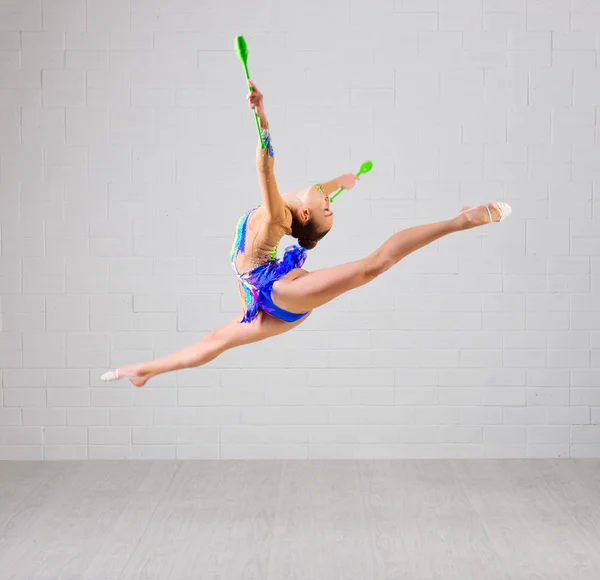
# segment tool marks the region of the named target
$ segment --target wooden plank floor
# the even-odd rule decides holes
[[[0,580],[159,580],[363,580],[367,579],[408,580],[600,580],[600,460],[475,460],[469,461],[405,460],[399,461],[9,462],[0,463]]]

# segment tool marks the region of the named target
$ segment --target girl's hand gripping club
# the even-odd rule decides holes
[[[371,161],[365,161],[361,166],[359,171],[356,175],[357,178],[361,176],[363,174],[367,173],[372,170],[373,164]],[[345,188],[341,187],[333,196],[330,197],[330,201],[333,201]]]

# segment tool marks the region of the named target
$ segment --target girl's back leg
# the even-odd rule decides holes
[[[272,297],[274,303],[279,307],[294,313],[300,313],[317,308],[346,292],[370,282],[393,266],[404,257],[448,234],[490,223],[490,215],[493,221],[499,221],[502,216],[501,210],[497,204],[488,204],[488,206],[479,206],[450,220],[413,227],[396,233],[372,254],[364,259],[312,272],[292,271],[289,276],[274,283]]]
[[[151,377],[167,372],[204,365],[231,348],[259,341],[288,331],[296,327],[308,317],[308,315],[300,320],[292,323],[286,322],[271,316],[260,309],[257,316],[251,323],[240,323],[241,315],[235,318],[225,325],[211,332],[199,341],[162,358],[143,363],[121,367],[114,372],[106,373],[106,381],[115,378],[129,378],[135,386],[143,386]]]

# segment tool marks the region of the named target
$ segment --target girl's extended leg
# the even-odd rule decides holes
[[[159,374],[176,370],[200,366],[209,362],[228,349],[258,341],[283,333],[294,328],[309,317],[307,316],[294,323],[289,323],[273,317],[260,310],[255,320],[250,323],[239,323],[240,315],[224,326],[211,332],[201,340],[176,352],[156,360],[135,365],[125,366],[103,376],[107,381],[116,378],[129,378],[134,385],[139,387],[144,385],[148,379]]]
[[[277,306],[293,313],[299,313],[319,307],[344,293],[367,283],[386,271],[406,256],[448,234],[490,223],[490,215],[493,221],[499,221],[502,216],[501,208],[495,203],[487,206],[478,206],[449,220],[410,228],[397,233],[390,238],[372,254],[366,258],[338,266],[312,272],[301,273],[298,277],[279,280],[273,286],[272,299]]]

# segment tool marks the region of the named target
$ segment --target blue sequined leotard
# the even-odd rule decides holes
[[[238,222],[230,256],[231,262],[244,294],[245,312],[241,322],[246,323],[252,322],[256,317],[260,309],[275,317],[288,322],[294,322],[306,316],[308,312],[300,314],[296,313],[291,313],[280,308],[273,303],[271,296],[273,283],[294,269],[303,267],[306,257],[306,249],[296,245],[292,245],[286,248],[284,255],[281,260],[277,260],[277,246],[269,253],[267,261],[253,268],[248,273],[239,274],[235,264],[235,258],[240,253],[244,253],[246,249],[246,236],[248,221],[251,214],[258,208],[254,208],[242,216]]]

